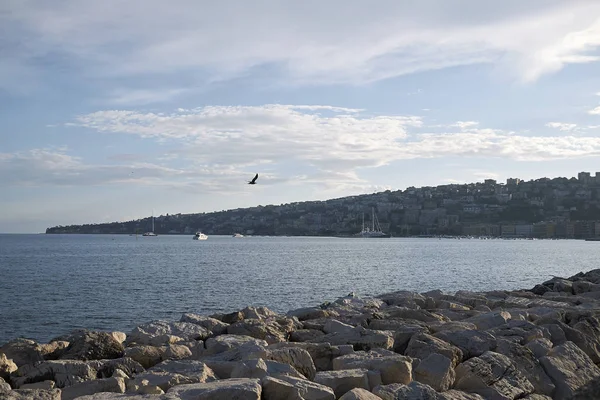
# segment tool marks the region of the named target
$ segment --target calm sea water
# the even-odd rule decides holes
[[[249,305],[263,305],[280,312],[333,300],[352,292],[362,295],[374,295],[397,290],[425,291],[435,289],[450,291],[530,288],[554,275],[566,276],[596,268],[600,242],[568,241],[417,239],[360,239],[273,237],[257,237],[239,238],[212,236],[206,241],[195,241],[189,236],[138,237],[117,235],[0,235],[0,344],[19,336],[44,341],[77,328],[130,331],[135,325],[155,319],[178,320],[183,312],[209,313],[234,311]]]

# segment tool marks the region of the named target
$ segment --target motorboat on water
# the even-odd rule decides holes
[[[196,232],[196,233],[193,238],[193,240],[207,240],[208,238],[208,236],[207,235],[202,233],[203,232]]]
[[[237,238],[242,238],[245,236],[242,234],[238,233],[234,233],[232,236],[232,237]]]

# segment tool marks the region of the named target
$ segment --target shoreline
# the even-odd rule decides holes
[[[206,316],[185,312],[179,321],[153,321],[139,325],[129,332],[76,331],[43,343],[25,339],[15,339],[0,345],[0,399],[184,399],[239,395],[249,399],[387,399],[408,397],[446,400],[495,398],[528,399],[593,399],[585,393],[600,393],[600,268],[566,278],[556,277],[527,289],[478,292],[460,291],[450,294],[435,290],[423,293],[400,291],[362,298],[351,295],[313,307],[305,307],[278,314],[265,307],[248,307],[231,313]]]

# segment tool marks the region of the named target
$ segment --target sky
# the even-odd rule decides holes
[[[204,212],[310,200],[320,200],[381,191],[495,179],[576,176],[579,171],[600,171],[600,3],[596,0],[507,0],[500,2],[473,0],[288,1],[118,0],[3,0],[0,4],[0,232],[43,232],[49,226],[120,221],[167,214]],[[257,186],[245,184],[258,172]]]

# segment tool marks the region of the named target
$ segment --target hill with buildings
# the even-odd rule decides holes
[[[209,213],[162,215],[155,218],[155,233],[160,234],[192,234],[199,230],[210,235],[230,235],[236,232],[252,235],[345,236],[360,232],[364,215],[366,224],[371,224],[371,212],[373,208],[383,230],[397,236],[440,235],[462,235],[507,237],[580,238],[600,237],[600,172],[593,176],[587,172],[580,172],[577,178],[542,178],[528,181],[512,178],[501,184],[491,179],[479,183],[442,185],[360,195],[322,201],[311,201],[237,209]],[[51,227],[46,230],[48,234],[69,233],[133,234],[151,230],[151,217],[132,221]]]

